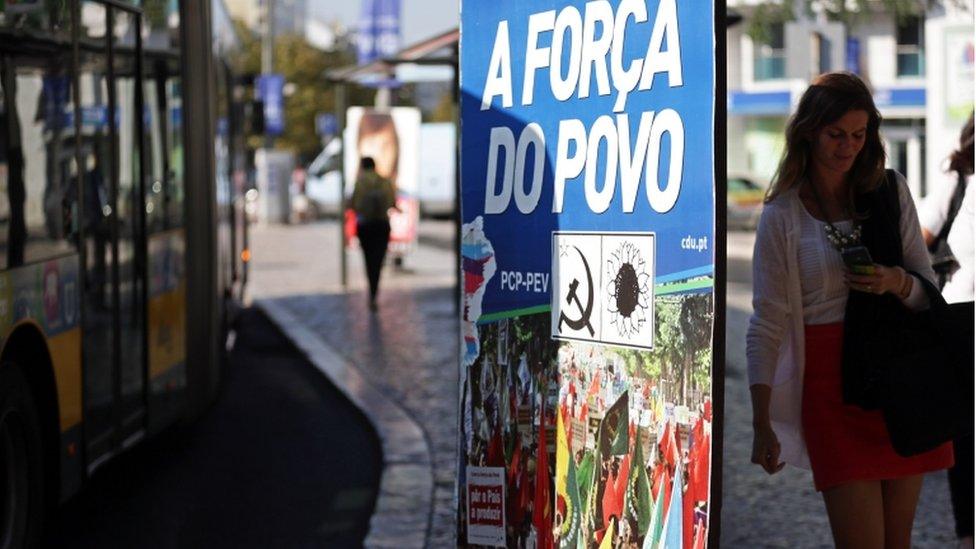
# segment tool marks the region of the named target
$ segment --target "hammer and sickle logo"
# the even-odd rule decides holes
[[[576,306],[579,313],[579,318],[573,319],[567,316],[563,310],[560,311],[560,318],[557,326],[559,331],[562,332],[562,327],[564,323],[573,330],[579,330],[587,328],[591,336],[595,336],[595,331],[590,322],[590,318],[593,310],[593,306],[594,290],[591,272],[587,261],[581,250],[575,246],[574,247],[579,254],[586,272],[587,280],[587,296],[585,307],[577,294],[579,287],[580,281],[574,277],[569,286],[569,292],[566,298],[567,304]]]

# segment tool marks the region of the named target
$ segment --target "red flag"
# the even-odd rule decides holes
[[[487,451],[487,456],[486,465],[493,467],[505,467],[505,461],[504,446],[500,430],[496,426],[490,439]]]
[[[550,478],[548,462],[548,453],[546,443],[546,422],[545,405],[544,400],[540,416],[539,431],[539,438],[537,452],[535,490],[533,514],[533,521],[537,534],[537,549],[552,549],[554,545],[552,526],[553,515],[550,486]],[[547,394],[543,387],[543,395]]]
[[[610,524],[610,516],[616,516],[619,520],[622,516],[624,499],[629,475],[630,462],[631,458],[629,453],[621,463],[616,476],[609,475],[604,490],[604,494],[602,503],[603,515],[603,524]]]
[[[517,475],[521,467],[521,454],[522,448],[520,435],[516,434],[515,439],[515,443],[510,464],[508,465],[507,478],[507,484],[510,486],[514,486],[517,479]]]
[[[659,491],[662,487],[662,483],[666,480],[665,474],[666,470],[664,462],[658,461],[653,472],[652,485],[652,495],[655,500]]]
[[[507,498],[506,505],[509,524],[515,525],[522,524],[524,518],[525,508],[522,503],[522,492],[526,489],[523,485],[528,483],[528,479],[522,473],[521,455],[522,451],[521,436],[516,434],[516,439],[511,461],[508,467],[507,476]]]
[[[595,372],[590,385],[587,392],[587,400],[591,396],[597,393],[598,389],[599,391],[601,377],[602,373],[599,370]]]
[[[662,436],[659,446],[663,455],[669,466],[672,470],[678,463],[681,455],[679,443],[676,434],[676,427],[669,421],[665,427],[665,431]]]
[[[708,494],[710,471],[710,436],[703,433],[701,437],[700,443],[696,442],[696,450],[692,453],[689,474],[689,499],[696,501],[706,501],[708,498]]]
[[[668,515],[670,507],[670,503],[673,491],[672,488],[672,481],[680,482],[680,479],[673,479],[669,470],[670,469],[665,468],[662,489],[665,489],[663,507],[664,516]]]

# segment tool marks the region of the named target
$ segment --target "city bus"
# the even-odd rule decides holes
[[[243,291],[249,254],[242,196],[245,172],[241,93],[235,71],[240,45],[222,1],[128,0],[6,0],[0,3],[0,548],[36,545],[47,513],[81,489],[95,470],[128,448],[177,421],[200,414],[214,398],[234,309]]]

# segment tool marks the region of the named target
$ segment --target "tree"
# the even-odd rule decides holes
[[[319,113],[335,113],[336,87],[326,81],[326,72],[356,63],[353,51],[343,48],[327,51],[318,50],[305,41],[303,36],[295,34],[275,36],[274,57],[274,71],[283,74],[286,82],[294,86],[294,92],[284,100],[285,114],[285,132],[275,140],[277,147],[291,150],[300,157],[309,158],[317,153],[321,147],[321,141],[315,130],[315,116]],[[235,21],[237,32],[242,41],[241,72],[256,75],[261,74],[261,39],[259,35],[250,31],[243,22]],[[371,104],[375,91],[357,86],[348,86],[347,105]],[[249,144],[255,148],[261,146],[262,136],[252,136]]]

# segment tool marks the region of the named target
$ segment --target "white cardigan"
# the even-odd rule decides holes
[[[801,414],[804,368],[804,326],[798,258],[798,243],[800,235],[800,216],[804,215],[802,203],[795,186],[764,206],[758,227],[753,258],[753,313],[747,333],[746,352],[750,385],[762,384],[771,386],[770,420],[781,446],[780,460],[795,466],[809,469],[809,461],[802,431]],[[934,275],[922,236],[915,207],[903,176],[897,174],[901,210],[900,226],[905,270],[915,271],[933,282]],[[925,308],[928,303],[921,285],[915,283],[911,294],[904,302],[913,309]]]

